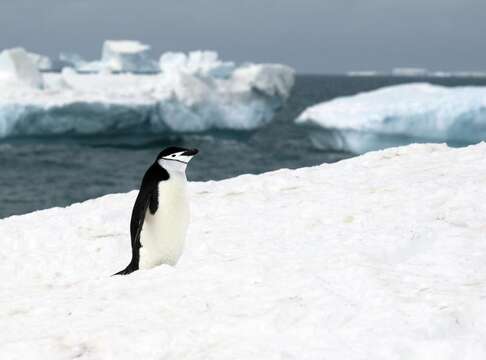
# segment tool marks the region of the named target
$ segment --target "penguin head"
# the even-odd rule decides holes
[[[198,153],[198,149],[188,149],[180,147],[171,146],[166,148],[159,153],[156,160],[159,165],[164,168],[168,170],[184,171],[186,169],[187,165],[192,158]]]

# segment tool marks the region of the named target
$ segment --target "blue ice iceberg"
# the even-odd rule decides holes
[[[44,87],[13,86],[9,83],[0,81],[0,137],[78,134],[121,133],[146,132],[153,133],[176,132],[197,132],[217,129],[240,130],[252,130],[269,123],[288,98],[294,82],[294,71],[287,66],[276,64],[253,64],[237,65],[220,61],[215,53],[203,52],[198,54],[181,57],[177,61],[164,59],[162,69],[171,69],[157,74],[134,75],[129,73],[113,74],[107,72],[81,74],[70,68],[66,68],[60,73],[39,74]],[[38,74],[32,61],[28,70],[21,73],[33,75],[15,83],[35,82]],[[8,73],[8,69],[17,67],[9,66],[5,72],[11,80],[21,76],[17,73]]]
[[[155,73],[160,72],[156,63],[151,57],[150,50],[151,47],[138,41],[128,40],[107,40],[103,42],[101,60],[88,61],[84,59],[79,55],[74,53],[61,53],[59,57],[60,63],[64,66],[69,66],[79,72],[86,73],[112,72],[145,73]]]
[[[136,72],[141,73],[158,71],[155,61],[152,60],[150,56],[150,46],[137,41],[119,40],[106,40],[103,45],[101,63],[103,68],[107,68],[111,71],[120,72]]]
[[[22,48],[11,49],[3,50],[0,54],[0,86],[4,88],[6,87],[15,88],[21,87],[30,88],[42,88],[44,84],[42,74],[39,72],[36,55],[29,53]]]
[[[296,120],[296,123],[308,127],[312,143],[319,149],[343,151],[354,153],[359,153],[412,143],[439,142],[446,142],[454,146],[472,144],[486,140],[486,87],[457,87],[451,88],[423,83],[416,83],[387,87],[351,96],[339,98],[307,108]]]

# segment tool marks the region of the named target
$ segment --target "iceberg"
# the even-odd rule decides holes
[[[81,73],[97,73],[99,72],[108,73],[112,72],[117,73],[157,73],[159,69],[155,61],[150,56],[150,46],[137,41],[125,40],[107,40],[103,43],[102,50],[102,55],[100,60],[88,61],[78,54],[74,53],[68,53],[64,52],[59,55],[60,62],[63,66],[70,67]]]
[[[64,68],[71,68],[77,71],[82,72],[99,72],[99,65],[91,66],[92,62],[87,61],[80,55],[75,53],[65,52],[61,52],[59,55],[59,66],[61,71]]]
[[[150,46],[137,41],[121,40],[106,40],[103,45],[101,63],[103,67],[115,72],[136,72],[140,73],[147,72],[155,72],[157,68],[155,62],[150,57]]]
[[[43,79],[42,75],[39,71],[34,57],[22,48],[11,49],[3,50],[0,54],[0,86],[5,87],[15,87],[20,86],[22,87],[43,88]]]
[[[428,70],[423,68],[406,67],[404,68],[396,68],[392,69],[392,74],[393,76],[404,77],[424,77],[429,75],[430,74]]]
[[[184,66],[167,66],[172,70],[154,74],[117,74],[105,73],[81,74],[71,68],[66,68],[60,73],[44,73],[44,89],[21,89],[0,83],[0,137],[78,134],[86,135],[104,133],[134,133],[194,132],[216,130],[253,130],[269,123],[276,112],[283,106],[289,95],[294,82],[294,70],[286,66],[277,64],[247,64],[236,66],[223,77],[212,61],[224,67],[228,64],[218,60],[217,54],[200,56],[188,54]],[[196,59],[201,61],[198,67]]]
[[[399,359],[484,360],[486,356],[486,318],[485,314],[486,274],[484,227],[486,220],[486,143],[454,150],[444,145],[429,144],[384,150],[332,164],[294,170],[280,170],[260,175],[245,175],[221,181],[189,183],[192,215],[185,251],[176,267],[162,266],[121,277],[109,276],[127,264],[131,252],[129,233],[130,211],[138,191],[109,195],[63,208],[55,208],[0,220],[2,243],[0,250],[1,297],[0,359],[216,359],[317,359],[382,360]]]
[[[312,143],[319,149],[344,151],[358,153],[417,142],[446,142],[454,146],[461,146],[486,140],[486,87],[457,87],[451,88],[423,83],[416,83],[387,87],[356,95],[339,98],[307,108],[296,120],[297,124],[308,127]]]
[[[30,52],[28,52],[29,57],[30,57],[36,66],[39,71],[48,71],[53,70],[53,64],[50,58],[46,56]]]
[[[159,65],[160,71],[168,73],[171,72],[180,72],[195,75],[209,76],[219,78],[228,78],[235,68],[235,64],[232,62],[224,62],[220,60],[217,52],[211,51],[192,51],[187,54],[179,52],[167,52],[162,55],[159,61]]]

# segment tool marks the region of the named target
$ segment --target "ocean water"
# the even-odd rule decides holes
[[[479,85],[486,86],[486,78],[439,78],[353,77],[334,75],[302,75],[297,77],[295,86],[286,107],[279,112],[272,123],[261,129],[251,132],[215,132],[200,134],[166,135],[106,136],[51,138],[25,138],[7,139],[0,141],[0,218],[56,206],[63,206],[110,193],[125,192],[138,188],[142,176],[160,150],[169,145],[178,145],[198,148],[201,152],[191,163],[188,169],[188,178],[193,181],[218,180],[248,173],[256,174],[282,168],[294,168],[316,165],[326,162],[333,162],[353,156],[353,154],[334,152],[321,152],[311,146],[305,130],[294,125],[293,121],[306,107],[340,96],[349,95],[399,83],[423,81],[448,86]]]

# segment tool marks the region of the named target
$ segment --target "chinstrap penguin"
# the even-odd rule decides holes
[[[126,268],[113,275],[125,275],[140,269],[146,269],[163,264],[175,265],[182,252],[189,220],[189,205],[188,196],[186,191],[187,181],[185,172],[188,162],[198,153],[198,149],[187,149],[179,147],[168,147],[159,153],[155,161],[146,172],[143,178],[140,189],[133,208],[131,217],[130,228],[132,251],[132,259]]]

